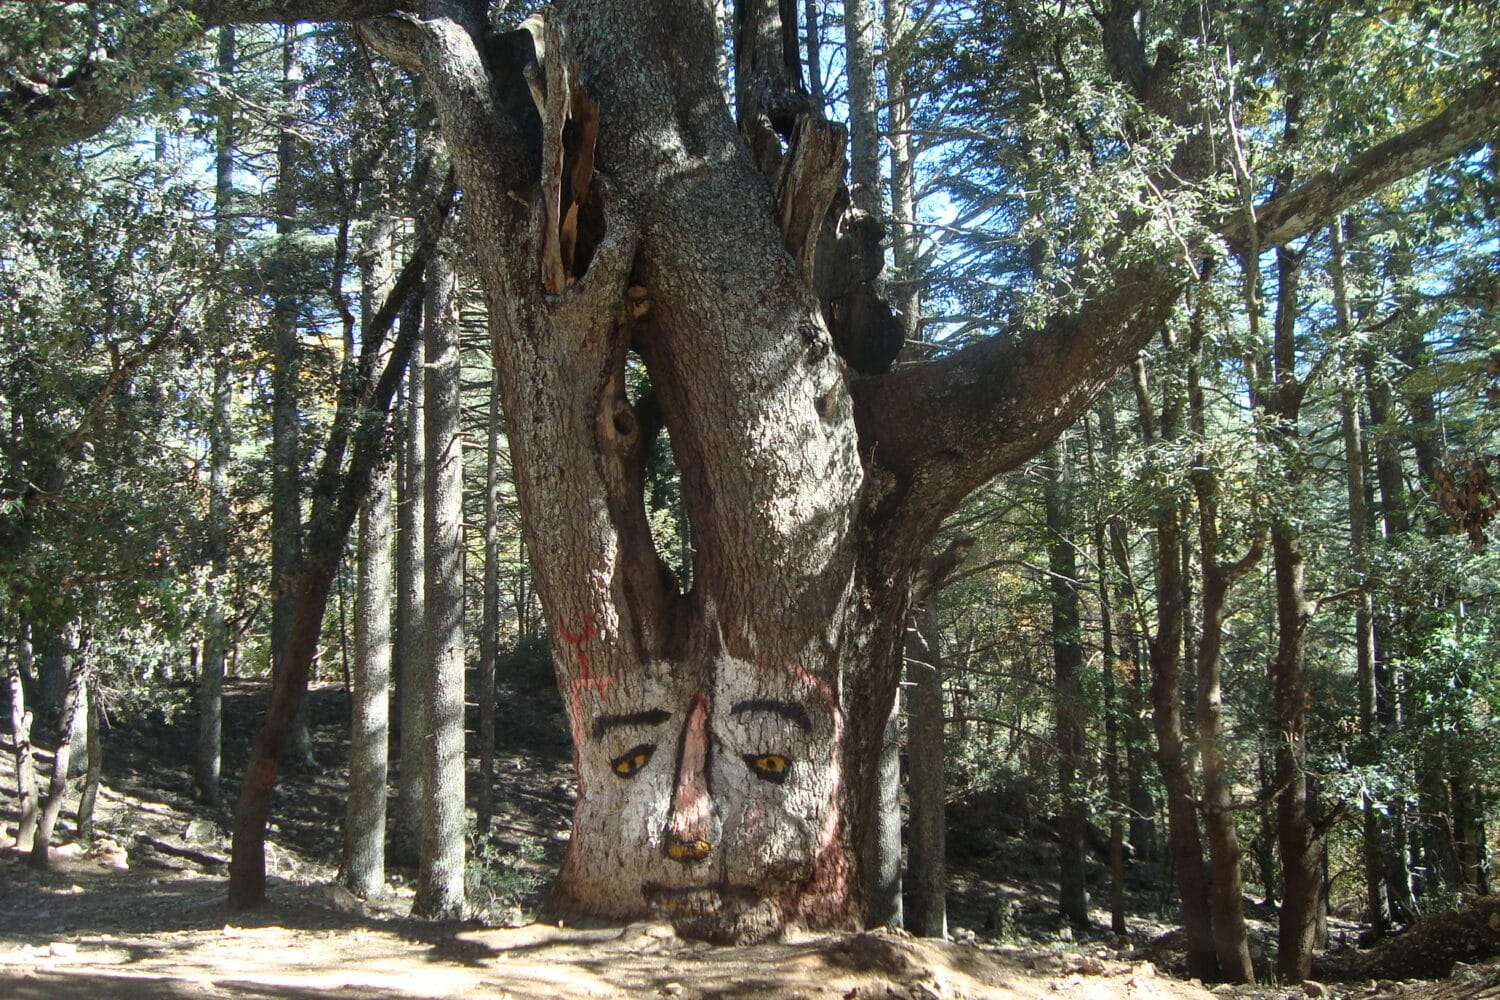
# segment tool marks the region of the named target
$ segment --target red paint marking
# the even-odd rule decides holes
[[[568,685],[569,709],[575,731],[582,732],[582,695],[589,691],[597,691],[601,696],[606,693],[614,678],[607,675],[595,676],[590,669],[590,658],[583,646],[589,641],[599,638],[601,634],[591,612],[584,612],[582,630],[575,632],[569,629],[564,619],[560,616],[557,624],[558,636],[563,643],[572,646],[581,674]]]
[[[274,786],[277,772],[277,761],[272,758],[262,758],[257,766],[256,781],[257,786],[263,790],[268,790]]]
[[[564,643],[574,648],[575,655],[582,672],[582,680],[586,682],[591,680],[588,655],[582,647],[586,642],[600,636],[591,612],[585,612],[582,631],[575,633],[569,630],[564,620],[559,616],[558,627],[559,636]]]

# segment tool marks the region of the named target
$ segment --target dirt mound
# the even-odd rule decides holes
[[[1361,980],[1436,979],[1449,977],[1460,963],[1471,965],[1500,957],[1500,895],[1475,898],[1460,907],[1425,917],[1403,933],[1387,938],[1370,950],[1330,955],[1319,963],[1314,973],[1322,978],[1350,981]]]

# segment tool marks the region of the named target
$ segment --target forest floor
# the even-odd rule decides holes
[[[1201,1000],[1216,996],[1265,1000],[1325,996],[1447,1000],[1500,995],[1500,966],[1461,966],[1447,979],[1409,982],[1357,981],[1301,990],[1263,986],[1208,989],[1173,977],[1181,963],[1171,926],[1152,913],[1147,892],[1132,897],[1131,935],[1076,937],[1056,922],[1044,843],[1020,839],[976,848],[959,823],[950,913],[954,942],[921,941],[897,932],[795,936],[755,947],[727,948],[679,939],[667,924],[568,927],[532,921],[566,840],[572,797],[567,737],[541,683],[503,702],[495,818],[489,843],[471,863],[470,892],[482,916],[459,924],[409,919],[411,870],[394,869],[387,897],[363,902],[334,885],[343,813],[343,744],[349,700],[336,686],[320,687],[312,698],[313,769],[286,769],[277,791],[268,846],[270,905],[250,913],[230,912],[225,901],[230,811],[203,808],[191,799],[192,714],[116,725],[105,733],[104,778],[96,820],[99,835],[89,850],[64,842],[47,871],[34,870],[4,846],[17,818],[8,744],[0,742],[5,778],[0,795],[0,1000],[201,1000],[230,996],[274,1000],[385,1000],[400,997],[541,998],[674,997],[931,1000],[935,998]],[[225,773],[236,774],[246,758],[264,692],[243,682],[226,690]],[[1274,937],[1269,926],[1252,925],[1260,947]]]

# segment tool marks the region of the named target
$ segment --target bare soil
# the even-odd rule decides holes
[[[726,948],[680,939],[667,924],[567,926],[535,922],[549,874],[565,846],[571,799],[567,736],[545,690],[511,691],[499,730],[497,815],[470,878],[480,917],[460,924],[409,919],[411,870],[394,869],[387,897],[360,901],[334,885],[343,807],[343,750],[348,698],[334,686],[313,692],[314,769],[288,769],[277,794],[268,852],[271,905],[252,912],[230,912],[225,902],[229,813],[196,805],[190,796],[191,715],[118,724],[105,735],[105,778],[96,819],[99,835],[89,848],[64,842],[48,870],[34,870],[5,846],[17,819],[10,764],[0,765],[0,1000],[196,1000],[223,997],[368,1000],[402,997],[542,998],[675,997],[929,1000],[935,998],[1203,1000],[1212,995],[1198,984],[1171,979],[1172,955],[1146,943],[1161,927],[1142,920],[1136,939],[1072,940],[1052,919],[1047,885],[1034,881],[991,882],[997,871],[970,865],[956,872],[953,905],[956,943],[913,939],[900,932],[798,936],[754,947]],[[1336,988],[1335,995],[1447,1000],[1489,995],[1485,968],[1463,967],[1469,978],[1422,984],[1369,983]],[[243,764],[264,692],[243,682],[227,691],[225,774],[235,775]],[[1238,996],[1285,1000],[1288,990],[1241,987]]]

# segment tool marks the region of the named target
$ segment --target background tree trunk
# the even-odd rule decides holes
[[[426,654],[425,745],[422,756],[424,801],[419,872],[412,913],[434,919],[460,919],[465,913],[465,779],[464,696],[462,442],[457,288],[452,264],[441,250],[429,265],[426,302],[424,307],[426,484],[425,489],[425,650]]]
[[[1184,642],[1182,609],[1184,605],[1182,510],[1178,497],[1169,494],[1158,497],[1155,516],[1156,635],[1148,643],[1151,672],[1150,700],[1156,740],[1156,757],[1166,794],[1168,850],[1175,875],[1188,943],[1188,961],[1191,974],[1209,981],[1219,976],[1208,887],[1204,872],[1204,856],[1187,742],[1183,733],[1181,676]],[[1165,384],[1159,430],[1153,421],[1144,362],[1137,359],[1133,369],[1143,441],[1171,440],[1178,434],[1181,417],[1180,389]]]
[[[1085,753],[1083,723],[1084,702],[1082,673],[1084,662],[1077,583],[1077,564],[1066,472],[1068,442],[1066,436],[1051,450],[1045,465],[1044,493],[1048,541],[1049,588],[1051,593],[1055,728],[1059,809],[1060,914],[1076,928],[1090,927],[1085,858],[1086,818],[1079,783]]]
[[[32,714],[27,708],[22,673],[22,661],[30,655],[29,626],[23,625],[19,627],[15,653],[7,662],[11,731],[14,744],[15,768],[17,787],[18,822],[15,846],[17,851],[26,853],[31,852],[39,819],[39,793],[35,770],[35,757],[31,740]]]
[[[419,863],[424,804],[422,763],[427,745],[425,711],[427,684],[425,641],[425,545],[424,541],[426,456],[425,403],[425,348],[419,336],[415,344],[407,378],[402,437],[400,492],[397,514],[397,633],[400,740],[396,798],[398,807],[392,818],[389,849],[392,862],[413,867]],[[404,313],[402,323],[425,324],[420,305]]]
[[[287,287],[290,274],[275,275],[271,319],[274,348],[272,373],[271,520],[272,603],[270,641],[273,677],[281,672],[291,637],[298,597],[293,573],[301,557],[302,533],[299,410],[299,372],[301,352],[298,331],[298,303]],[[280,127],[277,150],[277,181],[274,196],[277,235],[284,238],[295,232],[298,202],[295,183],[297,141],[290,111]],[[282,99],[292,108],[302,99],[302,72],[298,51],[298,28],[288,25],[283,33]],[[306,702],[299,701],[287,749],[290,759],[309,769],[313,768]],[[279,266],[290,268],[289,259]]]
[[[102,709],[99,703],[97,683],[90,677],[87,683],[86,758],[87,764],[76,817],[76,824],[79,842],[90,843],[94,837],[94,812],[102,770],[102,748],[101,729]]]
[[[392,463],[385,457],[372,474],[370,488],[359,514],[349,765],[343,860],[339,879],[355,896],[370,897],[384,893],[392,614],[393,561]],[[382,219],[372,229],[367,248],[361,314],[368,317],[393,282],[395,265],[391,242],[393,226],[389,219]]]
[[[204,589],[208,608],[196,696],[198,731],[194,791],[201,802],[216,807],[221,799],[222,719],[222,690],[229,639],[223,597],[219,591],[228,566],[229,522],[228,476],[232,445],[230,421],[231,393],[228,330],[222,331],[213,366],[212,413],[208,428],[209,448],[209,506],[207,532],[210,572]],[[226,260],[232,235],[234,122],[232,101],[224,100],[219,105],[215,139],[215,252],[220,265]],[[235,67],[235,29],[228,26],[218,29],[218,84],[227,91]]]
[[[1278,846],[1282,864],[1283,886],[1280,919],[1278,968],[1285,982],[1299,983],[1310,974],[1322,880],[1322,837],[1310,816],[1306,769],[1306,720],[1309,695],[1305,661],[1307,624],[1314,609],[1306,597],[1305,560],[1301,530],[1289,519],[1273,516],[1271,534],[1276,593],[1277,647],[1272,672],[1275,709]],[[1303,384],[1298,379],[1295,366],[1295,326],[1298,314],[1298,274],[1301,262],[1290,251],[1277,250],[1277,300],[1272,363],[1276,381],[1266,400],[1274,444],[1285,451],[1295,448]]]
[[[1368,574],[1366,549],[1370,536],[1370,520],[1367,508],[1366,461],[1359,398],[1353,386],[1340,391],[1340,412],[1344,451],[1351,556],[1357,573]],[[1356,762],[1368,767],[1376,764],[1377,730],[1376,642],[1373,595],[1367,589],[1357,597],[1354,621],[1361,746]],[[1361,830],[1365,880],[1366,915],[1374,940],[1382,938],[1390,929],[1390,912],[1385,890],[1385,851],[1380,810],[1367,789],[1361,793]],[[1330,267],[1336,319],[1341,339],[1352,341],[1354,326],[1346,279],[1343,221],[1340,217],[1329,226],[1331,256]],[[1350,364],[1352,376],[1358,387],[1360,365]]]
[[[908,788],[909,812],[904,916],[906,929],[921,937],[947,938],[946,909],[947,876],[946,849],[945,707],[943,692],[943,655],[941,636],[930,602],[916,609],[913,627],[907,637]]]
[[[70,771],[77,713],[88,710],[87,690],[89,661],[86,636],[81,634],[76,644],[69,642],[68,668],[60,713],[57,722],[57,741],[50,783],[45,797],[41,802],[38,824],[28,861],[32,867],[44,868],[48,865],[49,853],[55,826],[63,808]]]
[[[491,373],[486,428],[486,469],[484,493],[483,550],[483,579],[479,669],[477,673],[479,720],[479,786],[476,802],[477,828],[482,839],[489,834],[493,809],[495,770],[495,752],[496,672],[499,647],[500,598],[499,583],[499,495],[502,479],[499,464],[502,424],[499,379]]]

